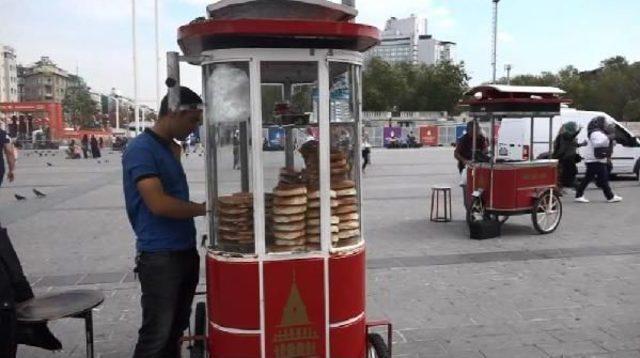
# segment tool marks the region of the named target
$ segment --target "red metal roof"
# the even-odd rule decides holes
[[[178,42],[184,54],[188,56],[196,56],[207,50],[231,48],[302,48],[345,49],[363,52],[379,43],[380,33],[378,29],[371,26],[347,22],[325,21],[308,21],[284,19],[251,19],[217,20],[210,19],[197,21],[179,28],[178,33]]]

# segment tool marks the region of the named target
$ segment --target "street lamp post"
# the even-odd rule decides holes
[[[497,54],[497,37],[498,15],[498,4],[500,0],[492,0],[494,8],[493,9],[493,41],[492,46],[493,44],[492,55],[492,83],[496,83],[496,76]]]
[[[510,85],[510,73],[512,69],[512,65],[511,64],[507,64],[504,66],[506,73],[507,84]]]
[[[115,99],[115,109],[116,129],[119,130],[120,128],[119,108],[119,101],[120,93],[116,88],[112,88],[111,94],[112,95],[108,97]]]

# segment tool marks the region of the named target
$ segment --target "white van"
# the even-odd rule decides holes
[[[572,121],[577,123],[582,129],[577,138],[579,143],[587,139],[587,127],[590,120],[597,116],[602,116],[616,124],[616,145],[613,152],[612,161],[613,167],[612,174],[635,174],[639,179],[640,163],[640,139],[632,133],[620,123],[604,112],[590,111],[584,111],[563,107],[560,115],[553,118],[552,140],[555,138],[562,124]],[[506,118],[502,120],[496,145],[497,159],[502,160],[521,160],[528,159],[531,154],[535,158],[549,150],[549,118],[534,118],[534,147],[532,152],[530,147],[530,118]],[[584,173],[585,169],[584,163],[579,163],[578,168],[579,173]],[[583,156],[584,147],[580,147],[579,153]]]

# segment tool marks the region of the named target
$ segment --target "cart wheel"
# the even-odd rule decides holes
[[[367,335],[369,349],[368,347],[368,358],[390,358],[391,356],[388,349],[387,345],[381,335],[376,333],[371,333]]]
[[[484,205],[481,198],[474,197],[467,211],[467,221],[469,224],[474,222],[483,221],[485,218],[485,212]]]
[[[545,192],[535,201],[532,213],[532,221],[535,229],[541,234],[548,234],[554,232],[559,225],[562,215],[562,204],[559,197],[556,192],[551,190]]]
[[[206,333],[206,306],[205,302],[200,302],[196,304],[194,323],[194,334],[197,336],[204,336]],[[196,340],[192,348],[190,356],[192,358],[205,358],[205,342],[202,340]]]

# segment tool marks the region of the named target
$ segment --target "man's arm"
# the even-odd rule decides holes
[[[10,183],[14,181],[14,173],[16,161],[14,149],[12,144],[11,143],[7,143],[5,144],[4,145],[4,153],[7,159],[8,169],[7,177]]]
[[[145,203],[152,213],[156,215],[173,219],[186,219],[206,215],[206,207],[205,203],[197,204],[199,203],[188,202],[175,198],[165,193],[160,180],[156,177],[143,178],[137,182],[137,188],[141,195]]]
[[[466,165],[467,163],[467,159],[464,158],[460,153],[460,142],[459,142],[454,152],[454,158],[460,162],[461,162]]]

